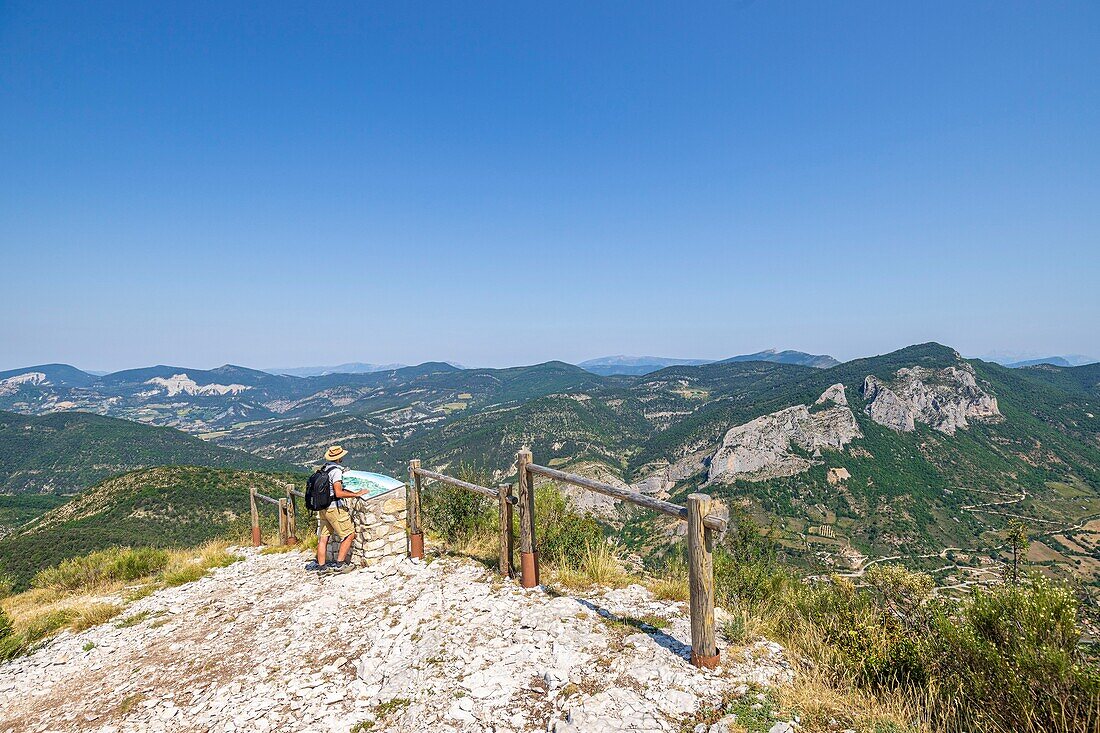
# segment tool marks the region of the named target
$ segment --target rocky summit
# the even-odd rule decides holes
[[[855,417],[847,404],[843,384],[836,384],[829,387],[815,402],[815,409],[832,402],[832,406],[812,410],[807,405],[798,405],[772,413],[731,429],[726,433],[721,446],[711,460],[708,478],[712,481],[727,480],[736,477],[759,480],[792,475],[805,471],[812,465],[812,459],[795,452],[792,445],[807,453],[820,455],[822,449],[839,450],[862,434]]]
[[[245,559],[188,585],[162,590],[132,604],[120,619],[76,634],[65,632],[35,653],[0,666],[0,730],[4,732],[91,731],[102,733],[150,731],[346,732],[353,730],[460,731],[675,731],[692,722],[698,710],[726,698],[790,679],[792,672],[780,645],[763,640],[723,651],[722,667],[710,673],[688,664],[690,631],[684,603],[656,599],[640,586],[565,596],[540,588],[525,591],[470,560],[443,559],[428,563],[403,559],[345,574],[323,577],[303,571],[304,555],[296,552],[267,555],[236,549]]]
[[[951,436],[958,429],[968,428],[968,419],[980,421],[994,420],[1001,416],[996,398],[984,391],[977,383],[973,368],[967,363],[938,370],[916,367],[899,369],[889,385],[871,374],[865,378],[862,394],[867,401],[866,413],[876,422],[897,431],[912,432],[918,422]]]

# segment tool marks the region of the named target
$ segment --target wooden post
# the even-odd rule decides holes
[[[498,488],[499,543],[499,570],[502,576],[512,578],[514,574],[512,562],[513,550],[513,511],[511,501],[511,485],[501,483]]]
[[[279,543],[282,547],[288,544],[288,521],[287,502],[286,498],[280,498],[278,506],[279,518]]]
[[[521,586],[525,588],[536,587],[539,583],[539,572],[537,550],[535,546],[535,495],[532,477],[526,467],[534,461],[531,451],[525,448],[517,453],[518,496],[519,500],[520,528],[521,569],[522,573]]]
[[[411,459],[409,465],[410,481],[406,488],[407,492],[406,522],[409,535],[410,549],[409,556],[413,558],[424,559],[423,531],[421,526],[420,505],[421,477],[417,472],[421,463],[419,459]]]
[[[250,490],[251,531],[253,548],[261,545],[261,536],[259,524],[259,517],[256,500],[256,490],[253,486]]]
[[[720,662],[715,640],[714,612],[713,548],[714,538],[713,531],[704,526],[703,520],[709,512],[711,499],[709,495],[695,493],[687,497],[687,539],[689,574],[691,641],[691,665],[713,670]]]
[[[296,506],[295,497],[290,486],[285,489],[287,494],[286,501],[287,505],[286,508],[288,532],[287,542],[290,544],[298,544],[298,539],[296,533]]]

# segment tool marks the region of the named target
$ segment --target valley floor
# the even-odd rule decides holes
[[[184,586],[162,590],[131,605],[120,619],[76,634],[66,632],[35,653],[0,666],[0,732],[94,731],[117,733],[128,731],[383,731],[680,731],[702,709],[751,685],[776,684],[791,677],[780,646],[764,641],[724,653],[722,668],[712,673],[688,665],[689,625],[683,603],[656,600],[641,586],[569,596],[542,589],[524,591],[471,561],[444,558],[427,564],[406,560],[380,568],[321,578],[302,570],[306,557],[298,552],[266,555],[243,549],[244,560]]]

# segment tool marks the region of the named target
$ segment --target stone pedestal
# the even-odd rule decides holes
[[[403,558],[407,553],[406,518],[406,498],[404,489],[399,488],[385,494],[371,498],[353,498],[345,500],[356,533],[349,560],[357,565],[368,566],[376,564],[388,558]],[[327,549],[327,562],[335,561],[339,547],[338,539],[332,536]]]

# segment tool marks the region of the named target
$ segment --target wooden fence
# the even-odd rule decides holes
[[[687,496],[687,507],[584,477],[535,464],[531,452],[525,449],[516,454],[518,497],[512,497],[510,485],[502,485],[494,490],[422,468],[419,460],[410,460],[407,517],[412,557],[423,557],[423,533],[420,514],[420,495],[424,478],[432,480],[498,499],[500,520],[500,573],[509,577],[513,575],[512,556],[513,552],[512,507],[515,503],[519,509],[521,587],[530,588],[539,585],[539,567],[536,543],[534,478],[540,476],[613,497],[687,522],[687,549],[690,597],[689,603],[691,627],[691,663],[697,667],[716,668],[719,662],[719,653],[716,646],[714,620],[713,549],[716,535],[726,529],[726,520],[710,513],[712,500],[709,495],[696,493]]]
[[[708,494],[695,493],[688,495],[686,507],[582,476],[535,464],[531,451],[524,449],[517,453],[516,464],[518,496],[513,496],[511,485],[501,484],[495,490],[423,468],[418,458],[409,462],[410,480],[406,488],[406,521],[409,538],[409,556],[423,559],[424,548],[420,498],[424,480],[436,481],[497,500],[499,517],[499,572],[506,577],[514,577],[513,507],[518,505],[522,588],[539,586],[539,566],[536,542],[534,481],[537,475],[625,501],[687,522],[687,547],[691,636],[691,664],[713,670],[719,664],[719,653],[716,646],[714,620],[713,548],[717,534],[726,530],[726,520],[711,513],[712,500]],[[296,543],[295,497],[305,498],[303,494],[288,487],[285,498],[275,499],[250,489],[253,546],[260,546],[261,540],[257,500],[277,506],[279,513],[279,542],[284,545]]]
[[[410,536],[417,539],[410,542],[411,549],[410,556],[419,558],[423,558],[423,536],[420,521],[420,495],[424,478],[432,480],[479,494],[497,500],[499,523],[499,572],[506,577],[514,577],[513,560],[513,507],[517,501],[512,495],[510,484],[501,484],[495,490],[422,468],[419,460],[413,459],[409,464],[410,480],[408,486],[407,509],[407,520]]]
[[[296,532],[296,515],[295,496],[305,497],[287,486],[286,491],[286,497],[275,499],[259,492],[254,488],[250,488],[251,533],[253,546],[256,547],[262,544],[257,500],[276,506],[278,513],[279,545],[290,545],[298,543]]]

